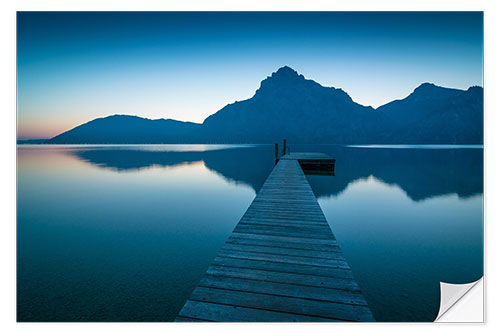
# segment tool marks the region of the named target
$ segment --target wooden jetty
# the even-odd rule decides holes
[[[374,321],[372,314],[344,256],[313,193],[301,167],[305,165],[328,168],[336,161],[326,155],[314,153],[295,153],[282,156],[251,204],[179,313],[176,321],[270,322],[364,321]]]
[[[314,153],[301,152],[297,153],[289,153],[280,157],[281,160],[297,160],[303,171],[307,174],[326,174],[334,175],[335,165],[335,159],[325,154],[319,153]]]

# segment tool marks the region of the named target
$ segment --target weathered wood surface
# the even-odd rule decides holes
[[[320,153],[308,152],[295,152],[293,153],[289,153],[284,155],[280,157],[280,159],[291,160],[332,160],[333,158],[325,154]]]
[[[279,160],[294,160],[298,161],[303,170],[306,174],[335,175],[335,164],[336,160],[329,156],[325,154],[320,153],[300,152],[294,153],[289,153],[280,157]]]
[[[373,317],[364,297],[350,269],[302,170],[297,158],[286,158],[282,157],[235,228],[180,312],[176,321],[276,322],[307,321],[374,321]],[[320,157],[316,155],[308,154],[309,157]]]

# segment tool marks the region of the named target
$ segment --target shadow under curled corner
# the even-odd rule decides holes
[[[440,282],[440,307],[439,312],[434,322],[456,322],[467,322],[480,323],[484,322],[484,286],[483,277],[478,280],[467,284],[453,284]]]

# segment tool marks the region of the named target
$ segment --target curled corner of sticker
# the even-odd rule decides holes
[[[440,282],[440,307],[439,312],[434,322],[483,322],[483,278],[481,278],[475,282],[464,284],[453,284]]]

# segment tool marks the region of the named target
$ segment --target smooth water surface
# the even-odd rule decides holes
[[[18,252],[18,321],[169,321],[173,319],[248,206],[274,166],[274,146],[192,145],[68,146],[35,146],[18,146]],[[377,320],[386,321],[430,321],[435,318],[439,305],[439,282],[466,283],[479,279],[483,273],[483,232],[482,215],[483,171],[482,148],[474,147],[347,147],[331,145],[291,145],[291,151],[315,151],[329,154],[337,159],[335,176],[309,175],[308,179]]]

